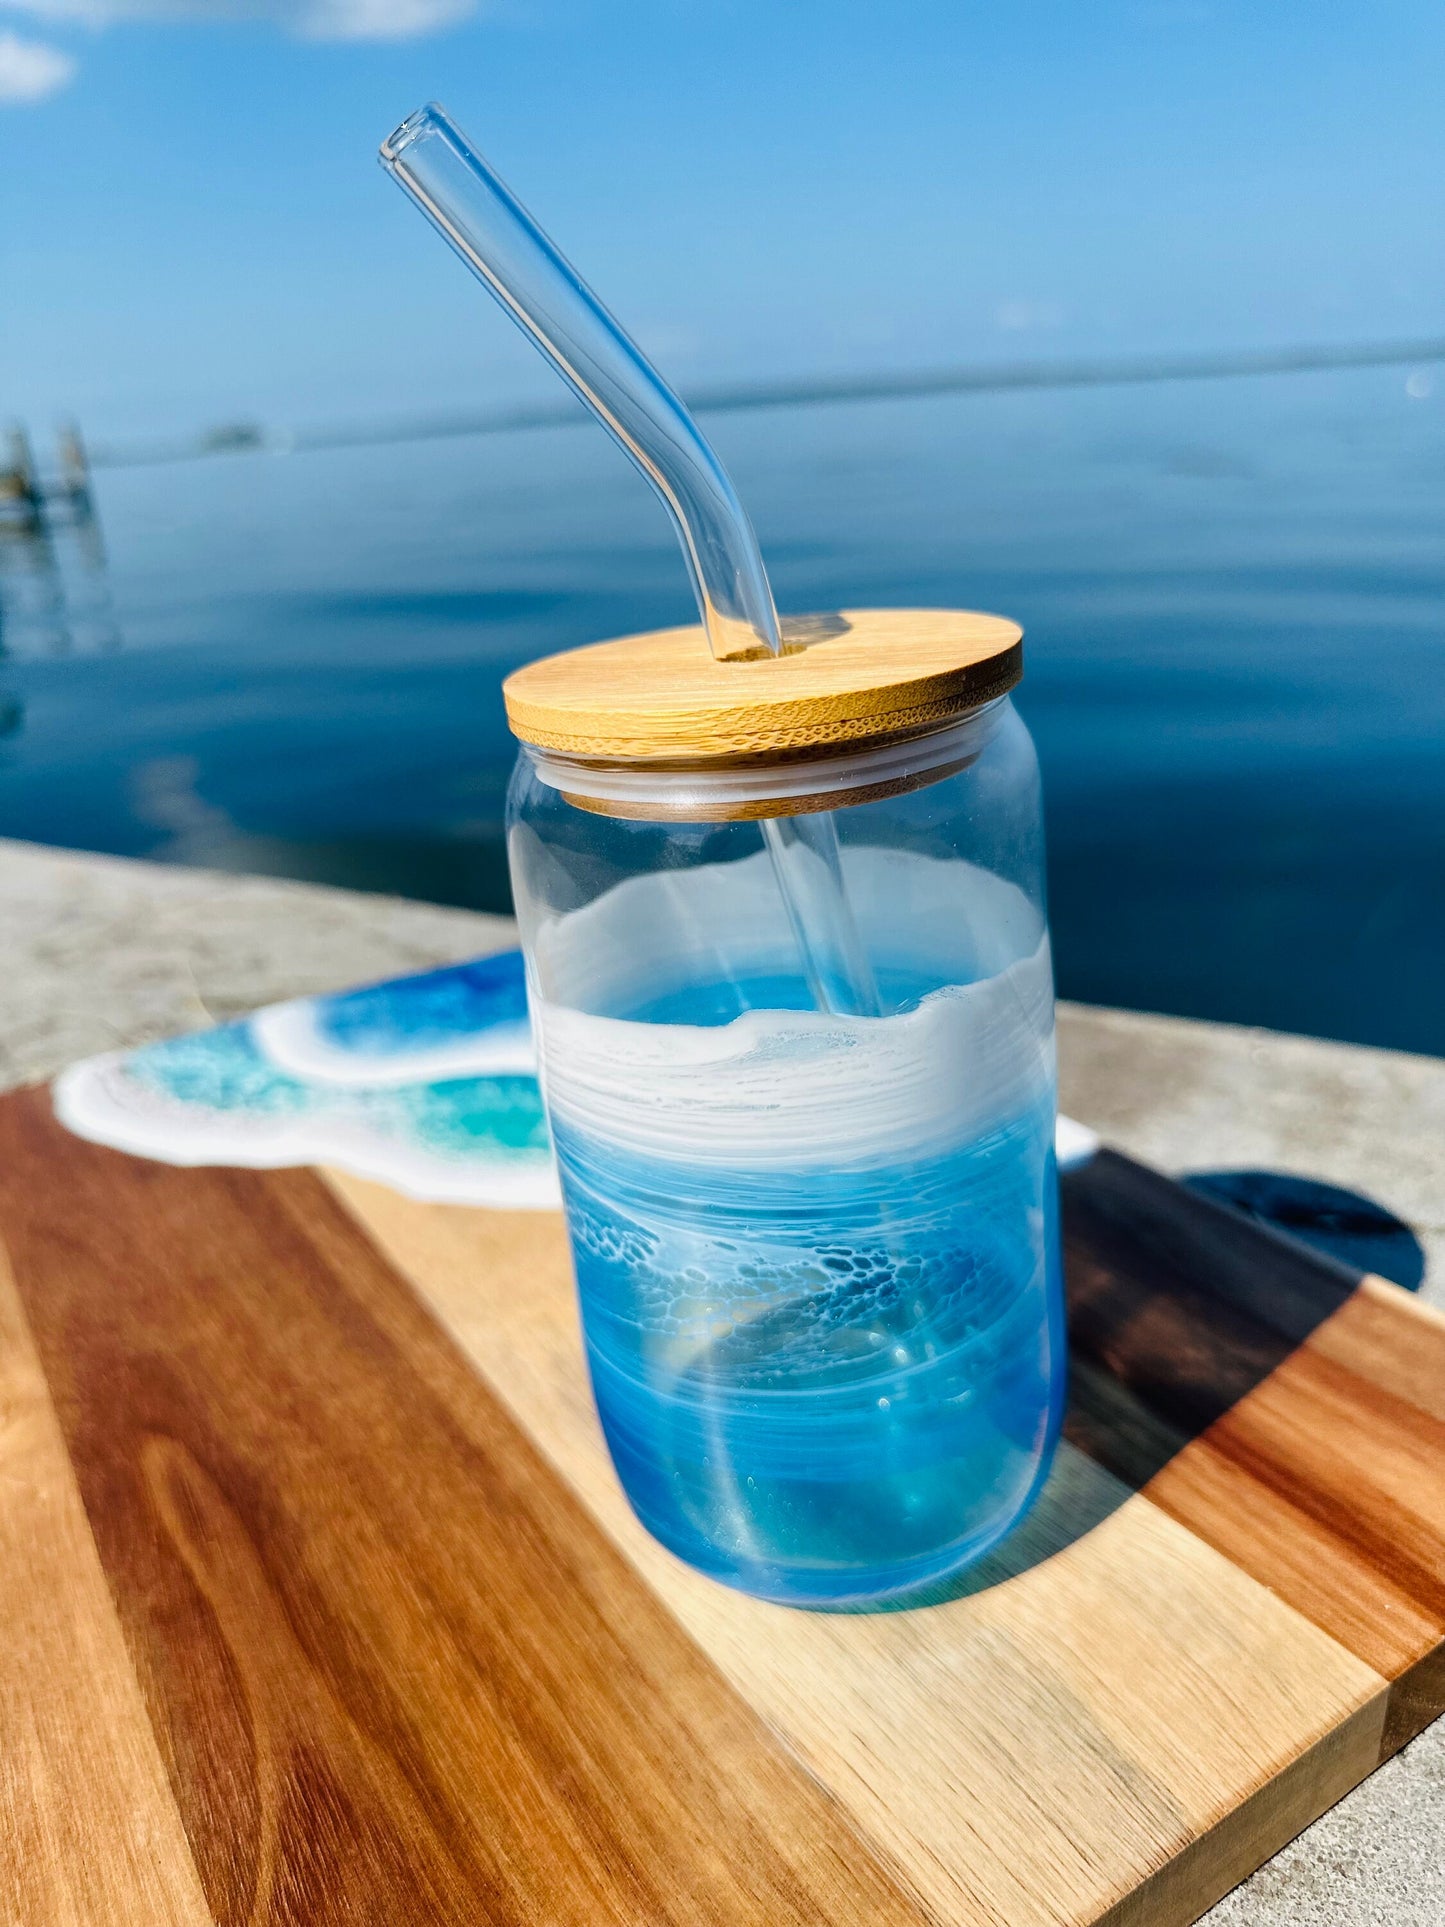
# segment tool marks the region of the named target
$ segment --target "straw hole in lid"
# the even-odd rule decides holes
[[[786,656],[798,654],[815,644],[846,633],[853,627],[841,613],[829,612],[778,617],[782,647],[777,653]],[[774,653],[761,644],[731,652],[720,659],[729,662],[748,662],[774,658]]]

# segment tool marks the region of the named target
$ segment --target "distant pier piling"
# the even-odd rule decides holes
[[[27,430],[17,423],[6,431],[3,457],[0,461],[0,525],[27,535],[41,535],[56,519],[68,519],[75,523],[91,523],[96,516],[90,463],[86,446],[78,426],[66,423],[57,432],[58,474],[52,479],[42,479]]]
[[[90,465],[87,448],[78,425],[70,422],[61,426],[56,434],[60,469],[60,484],[77,519],[92,520],[95,514]]]
[[[44,517],[44,499],[38,479],[29,438],[22,426],[14,425],[6,432],[4,465],[0,467],[0,518],[26,533],[37,533],[42,526]]]

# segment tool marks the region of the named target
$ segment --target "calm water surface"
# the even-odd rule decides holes
[[[1445,387],[1416,400],[1396,370],[1171,386],[879,403],[715,418],[711,428],[753,512],[783,609],[938,602],[1002,610],[1027,627],[1024,710],[1041,748],[1049,805],[1051,904],[1061,991],[1076,997],[1445,1053]],[[524,658],[614,633],[692,618],[676,544],[648,492],[600,435],[580,428],[285,457],[249,454],[99,477],[104,557],[70,536],[50,548],[0,535],[0,834],[137,855],[314,877],[496,909],[507,901],[500,814],[510,757],[499,678]]]

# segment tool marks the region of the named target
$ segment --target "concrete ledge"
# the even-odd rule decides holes
[[[465,959],[512,941],[509,920],[313,886],[149,865],[0,841],[0,1089],[49,1077],[77,1057],[232,1018],[260,1004]],[[1060,1052],[1063,1107],[1119,1147],[1167,1171],[1256,1166],[1324,1179],[1369,1194],[1411,1224],[1427,1253],[1426,1295],[1445,1306],[1445,1062],[1253,1030],[1067,1004],[1061,1008]],[[1443,1927],[1445,1907],[1445,1726],[1441,1721],[1206,1916],[1212,1927]]]
[[[78,1057],[232,1019],[262,1004],[415,971],[505,946],[515,938],[510,920],[335,889],[101,857],[0,840],[0,934],[6,966],[0,973],[0,1089],[49,1077]]]

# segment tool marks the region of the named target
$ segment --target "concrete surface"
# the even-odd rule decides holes
[[[0,1089],[49,1076],[79,1056],[230,1018],[263,1003],[459,960],[500,946],[512,936],[508,920],[306,885],[154,866],[0,841]],[[1424,1294],[1445,1305],[1445,1062],[1231,1027],[1065,1004],[1060,1011],[1062,1106],[1116,1146],[1169,1171],[1257,1167],[1321,1178],[1370,1195],[1412,1225],[1428,1256]],[[1211,1912],[1207,1927],[1445,1927],[1445,1721],[1440,1721]]]
[[[0,1089],[49,1077],[75,1058],[231,1019],[265,1003],[419,970],[500,947],[514,938],[511,920],[314,886],[86,855],[0,841]]]

